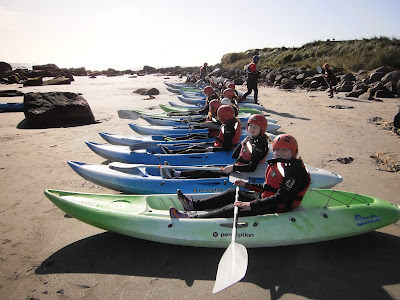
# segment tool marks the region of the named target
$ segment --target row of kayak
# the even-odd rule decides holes
[[[231,241],[233,218],[208,219],[170,219],[169,208],[173,206],[179,209],[183,209],[176,195],[177,188],[194,199],[221,192],[233,186],[228,177],[195,179],[171,178],[166,170],[201,170],[214,169],[234,162],[231,156],[231,151],[188,154],[165,154],[162,145],[174,150],[194,143],[211,144],[214,139],[206,138],[184,138],[189,134],[207,134],[208,128],[199,128],[187,121],[187,124],[151,125],[128,124],[138,135],[126,136],[110,133],[100,132],[100,136],[109,144],[86,142],[87,146],[96,153],[111,162],[107,165],[99,165],[73,161],[68,162],[71,168],[82,177],[104,187],[132,195],[105,195],[78,193],[53,190],[46,190],[45,195],[64,212],[84,222],[103,229],[138,238],[171,244],[210,247],[226,247]],[[371,231],[395,222],[400,218],[400,210],[398,206],[377,198],[345,192],[328,190],[343,180],[341,176],[325,170],[307,166],[311,175],[311,189],[306,193],[301,206],[287,213],[240,218],[237,231],[237,240],[247,247],[263,247],[289,245],[314,242],[345,237]],[[199,101],[205,101],[201,91],[181,85],[168,86],[182,98]],[[241,174],[251,182],[263,182],[266,166],[261,164],[253,174]],[[137,111],[125,111],[124,117],[137,118],[168,119],[169,115],[156,116]],[[170,105],[169,109],[176,107],[182,113],[195,108],[186,106],[200,104],[188,103],[178,106]],[[268,124],[267,132],[274,132],[281,127],[272,119]],[[178,121],[175,116],[169,120]]]

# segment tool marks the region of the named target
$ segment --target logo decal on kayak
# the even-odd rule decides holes
[[[213,188],[215,189],[193,189],[193,191],[191,192],[196,193],[208,193],[223,192],[223,189],[217,188]]]
[[[365,217],[363,217],[360,215],[355,215],[355,220],[357,224],[357,226],[362,226],[369,223],[373,223],[381,221],[381,217],[379,216],[373,215]]]
[[[222,233],[214,232],[213,235],[213,237],[217,238],[218,237],[224,238],[227,237],[231,237],[232,235],[231,231],[230,233]],[[254,234],[244,233],[237,233],[237,238],[245,238],[243,237],[250,238],[254,238]]]

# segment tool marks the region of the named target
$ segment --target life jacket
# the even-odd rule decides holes
[[[240,138],[242,133],[242,129],[240,124],[239,122],[235,122],[233,126],[235,131],[232,141],[232,148],[233,150],[240,141]],[[224,134],[226,127],[226,125],[224,124],[220,127],[218,135],[214,143],[214,147],[223,147],[224,143]]]
[[[242,146],[240,151],[238,161],[237,159],[236,164],[241,165],[250,163],[250,162],[252,158],[253,150],[254,152],[256,145],[254,144],[249,141],[242,145]],[[268,155],[268,154],[261,160],[260,160],[258,164],[263,164],[266,162]]]
[[[265,178],[265,182],[268,183],[268,190],[264,191],[261,195],[262,198],[266,198],[271,196],[275,194],[281,186],[282,182],[285,177],[285,163],[281,162],[278,162],[268,166],[266,172]],[[288,211],[300,205],[301,201],[302,201],[303,197],[307,191],[310,184],[310,182],[307,186],[296,195],[291,204],[283,203],[276,208],[276,212],[283,212]],[[302,167],[307,170],[308,177],[309,174],[307,169],[301,161]],[[290,182],[285,183],[290,185]]]

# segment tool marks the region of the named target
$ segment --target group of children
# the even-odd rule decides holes
[[[196,201],[184,195],[178,189],[178,197],[185,211],[179,211],[174,206],[170,208],[170,218],[203,218],[232,217],[235,205],[239,208],[239,216],[246,216],[273,213],[285,212],[297,207],[300,203],[311,182],[307,169],[298,155],[298,145],[296,140],[292,135],[282,134],[276,137],[272,143],[274,158],[268,161],[264,184],[257,184],[247,183],[238,179],[234,184],[245,188],[251,191],[239,191],[239,201],[235,201],[235,189],[231,188],[222,193]],[[214,142],[210,147],[199,145],[177,150],[170,150],[164,146],[164,151],[168,153],[194,153],[224,151],[232,151],[232,157],[236,160],[234,164],[226,166],[220,171],[174,171],[170,176],[181,178],[205,178],[225,176],[234,171],[245,172],[254,172],[259,165],[266,162],[269,149],[269,138],[266,132],[268,125],[267,119],[261,114],[252,115],[248,120],[246,129],[248,134],[242,141],[242,127],[237,116],[239,109],[234,87],[227,81],[221,94],[225,97],[221,101],[219,96],[215,92],[214,88],[210,86],[204,87],[204,92],[207,96],[206,106],[208,107],[207,121],[217,126],[209,126],[209,137],[215,137]]]

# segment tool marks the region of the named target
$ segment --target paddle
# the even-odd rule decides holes
[[[248,260],[248,255],[247,250],[242,244],[236,243],[237,223],[238,211],[238,207],[235,206],[234,211],[234,218],[232,232],[232,237],[231,242],[229,246],[224,253],[219,263],[216,278],[215,284],[213,290],[213,294],[217,293],[224,289],[225,289],[239,281],[245,276],[247,270]],[[236,188],[235,202],[237,202],[239,197],[239,185]],[[232,174],[232,179],[235,178]],[[231,181],[231,175],[230,178]]]
[[[135,120],[139,118],[140,116],[140,114],[131,110],[118,110],[118,114],[119,118],[124,119],[130,119]]]

